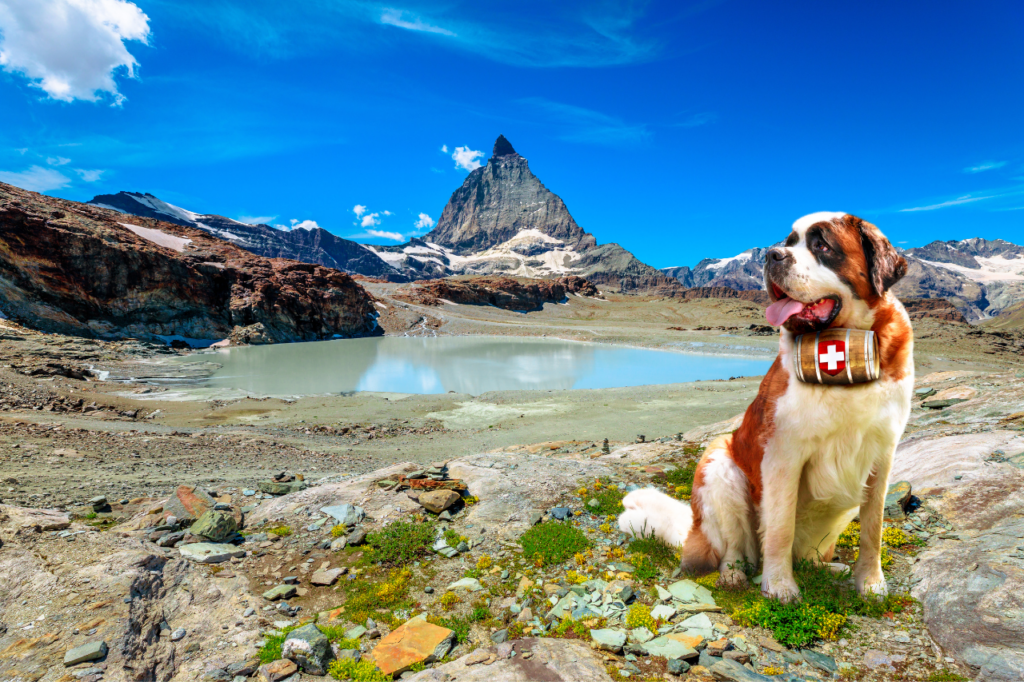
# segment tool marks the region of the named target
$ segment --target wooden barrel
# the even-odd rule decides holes
[[[846,385],[870,382],[880,377],[880,363],[877,338],[873,331],[867,330],[832,328],[820,332],[804,334],[796,337],[793,362],[796,375],[803,382],[830,385]]]

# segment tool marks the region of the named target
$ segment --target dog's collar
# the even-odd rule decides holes
[[[869,330],[830,328],[819,332],[800,335],[794,338],[793,364],[796,377],[804,383],[831,385],[847,385],[872,382],[880,377],[880,361],[877,337],[873,331]]]

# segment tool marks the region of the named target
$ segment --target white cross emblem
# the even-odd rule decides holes
[[[842,351],[837,351],[836,345],[832,344],[827,347],[828,351],[825,353],[819,353],[819,362],[826,365],[828,371],[833,372],[838,371],[838,363],[841,361],[845,361],[845,353]]]

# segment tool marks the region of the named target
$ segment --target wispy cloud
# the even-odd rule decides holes
[[[564,141],[596,144],[610,146],[633,146],[647,142],[651,138],[651,133],[646,124],[633,124],[627,123],[616,117],[579,106],[561,103],[537,97],[519,99],[519,103],[528,107],[545,117],[560,130],[558,137]]]
[[[16,172],[8,171],[0,171],[0,181],[9,184],[31,191],[42,192],[65,188],[71,183],[71,179],[62,173],[52,168],[34,165],[25,170]]]
[[[913,212],[937,210],[951,207],[990,199],[995,198],[996,195],[982,196],[978,196],[964,195],[964,196],[934,204],[922,206],[900,209],[900,212]]]
[[[381,24],[393,26],[408,30],[442,35],[452,37],[457,36],[454,32],[444,28],[426,22],[422,18],[404,10],[388,8],[382,12],[379,20]]]
[[[352,209],[354,214],[358,217],[360,217],[366,212],[367,208],[365,205],[361,205],[357,204]]]
[[[975,174],[991,170],[999,169],[1007,164],[1007,161],[986,161],[974,166],[968,167],[963,169],[965,173]]]
[[[89,183],[97,182],[101,178],[105,171],[101,169],[83,169],[75,168],[75,172],[79,174],[83,181]]]
[[[369,229],[365,232],[372,237],[382,238],[392,240],[399,242],[406,241],[401,233]]]
[[[375,226],[380,224],[381,222],[379,215],[379,213],[376,212],[363,215],[361,219],[360,226],[366,228]]]
[[[275,216],[239,216],[236,220],[243,223],[255,225],[269,225],[272,221],[277,219],[278,216],[274,215]]]
[[[61,166],[70,163],[71,159],[65,157],[61,157],[48,157],[46,160],[49,165],[56,166]]]

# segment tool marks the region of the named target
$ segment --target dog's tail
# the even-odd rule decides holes
[[[687,504],[674,499],[652,488],[645,488],[628,493],[623,500],[625,510],[618,518],[619,527],[622,532],[638,537],[648,537],[653,534],[671,546],[682,547],[693,525],[693,517],[691,507]]]

